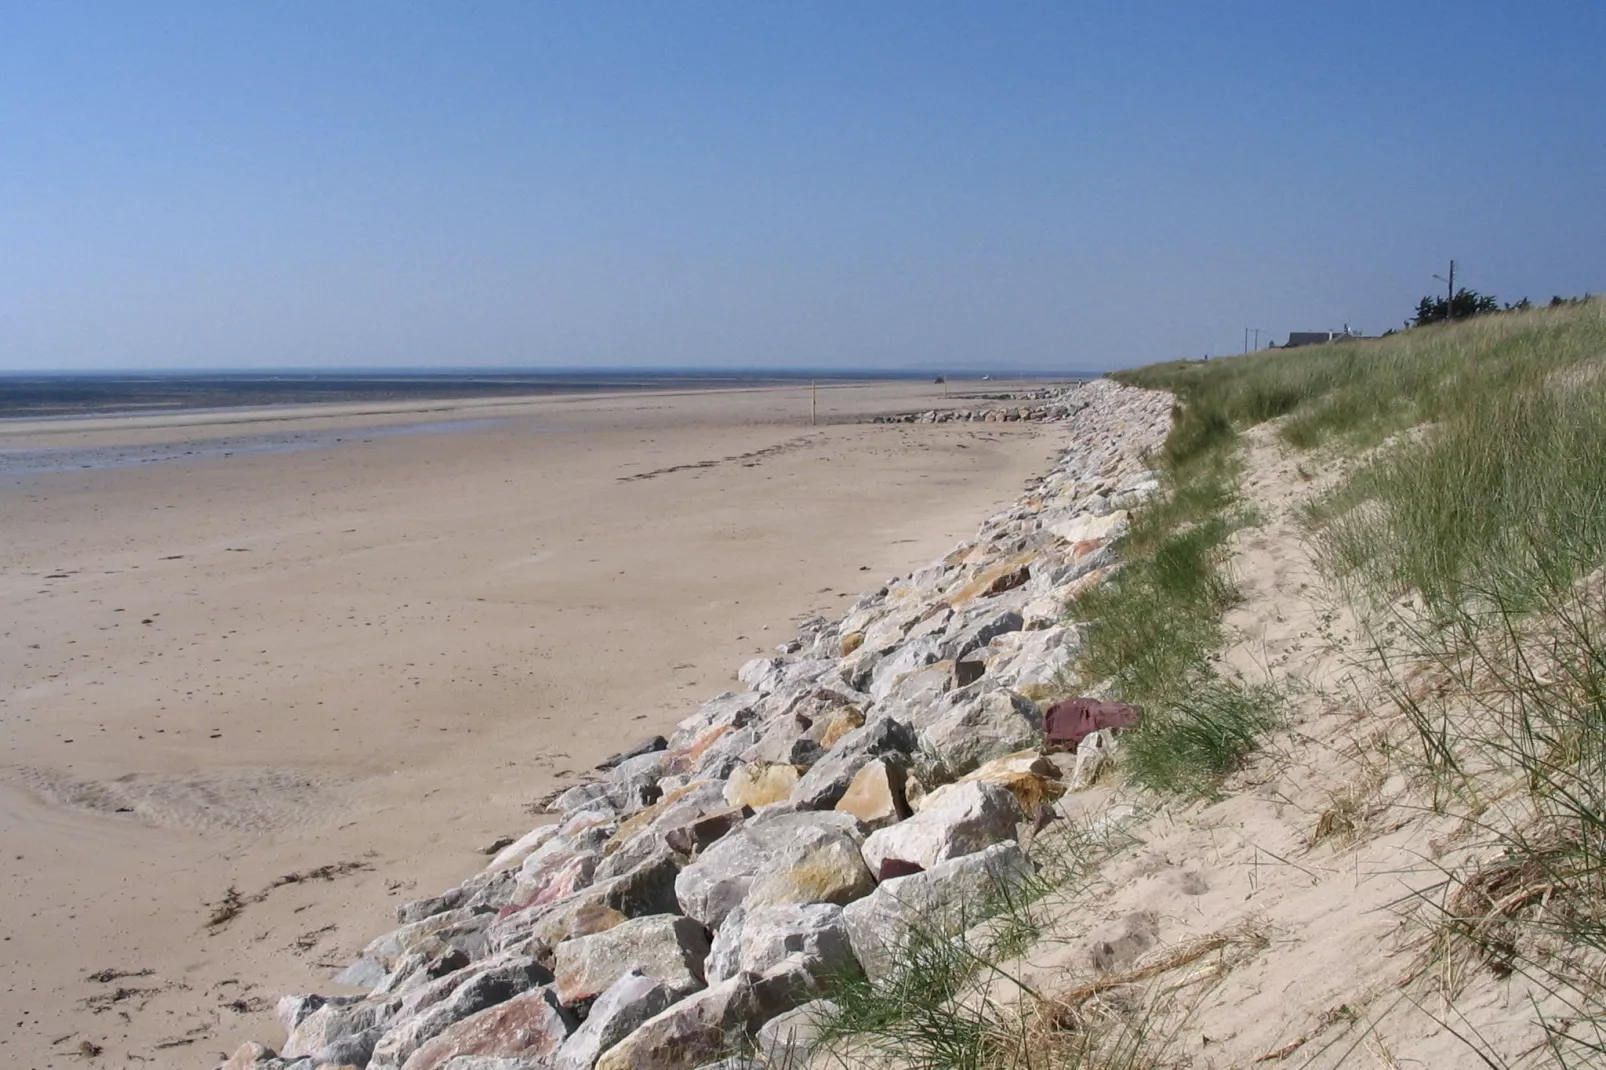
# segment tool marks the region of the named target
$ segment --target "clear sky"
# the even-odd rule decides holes
[[[1507,300],[1606,290],[1606,2],[1173,2],[538,2],[0,3],[0,369],[453,365],[1103,368],[1240,349],[1245,326],[1269,331],[1398,326],[1453,256],[1464,284]]]

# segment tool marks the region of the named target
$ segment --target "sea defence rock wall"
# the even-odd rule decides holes
[[[938,409],[893,414],[876,417],[874,423],[1012,422],[1048,422],[1068,419],[1082,408],[1076,399],[1081,385],[1004,393],[962,396],[968,400],[995,402],[991,405]]]
[[[278,1004],[289,1037],[279,1052],[248,1043],[224,1064],[225,1070],[496,1070],[738,1067],[755,1064],[729,1057],[732,1037],[747,1038],[759,1052],[784,1047],[796,1024],[816,1014],[821,977],[859,970],[874,980],[897,970],[899,950],[915,923],[928,933],[977,923],[977,907],[1034,871],[1019,842],[1066,787],[1068,766],[1047,753],[1042,717],[1080,643],[1063,607],[1117,566],[1113,547],[1132,507],[1159,490],[1143,459],[1167,434],[1171,398],[1099,380],[1059,398],[1068,444],[1050,471],[948,556],[864,594],[840,620],[811,619],[771,657],[754,659],[736,674],[745,688],[712,698],[676,728],[604,763],[596,779],[564,791],[549,804],[554,819],[504,847],[483,870],[449,891],[398,908],[399,928],[373,941],[337,982],[370,990],[362,997],[290,996]]]

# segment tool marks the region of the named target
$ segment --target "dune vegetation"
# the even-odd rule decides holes
[[[1397,909],[1423,937],[1418,964],[1396,998],[1460,1044],[1467,1065],[1598,1065],[1606,1052],[1606,507],[1606,301],[1584,300],[1416,328],[1379,339],[1137,368],[1111,376],[1127,385],[1171,391],[1176,400],[1170,437],[1154,462],[1165,492],[1132,515],[1119,571],[1066,608],[1083,633],[1082,649],[1063,683],[1141,706],[1145,721],[1122,740],[1113,775],[1117,793],[1161,814],[1245,790],[1232,776],[1263,747],[1290,747],[1299,700],[1285,680],[1227,670],[1225,617],[1240,600],[1234,536],[1261,523],[1242,483],[1249,438],[1332,476],[1296,509],[1302,542],[1327,598],[1355,620],[1345,648],[1332,652],[1362,681],[1349,691],[1383,697],[1364,782],[1325,785],[1333,804],[1316,818],[1307,843],[1355,842],[1386,807],[1453,824],[1458,861],[1405,859],[1401,867],[1435,866],[1439,880]],[[1087,1015],[1021,967],[1023,946],[1054,938],[1055,918],[1109,889],[1100,868],[1123,844],[1076,829],[1042,836],[1031,853],[1044,871],[1031,897],[988,910],[1002,917],[959,940],[929,941],[894,988],[841,990],[840,1050],[910,1067],[1185,1066],[1170,991],[1131,985],[1118,1014]],[[1525,978],[1540,1040],[1513,1058],[1510,1044],[1481,1032],[1456,1002],[1473,976]],[[1351,1029],[1365,1015],[1345,1004],[1316,1030],[1251,1061],[1278,1064],[1297,1051],[1313,1065],[1340,1065],[1365,1040],[1387,1055],[1383,1032]],[[1264,935],[1241,929],[1209,945],[1223,971],[1233,947],[1269,956]],[[1348,1047],[1306,1043],[1327,1028],[1359,1037]],[[1384,781],[1409,785],[1408,802],[1376,803]],[[1186,945],[1167,952],[1178,962],[1194,962]],[[1432,999],[1420,991],[1423,976],[1437,978]]]

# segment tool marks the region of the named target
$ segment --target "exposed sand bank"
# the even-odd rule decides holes
[[[1059,436],[1031,425],[808,425],[808,389],[447,403],[388,413],[321,410],[274,421],[274,429],[318,438],[309,447],[33,475],[2,483],[0,707],[0,850],[4,851],[0,1008],[12,1024],[0,1056],[12,1066],[69,1065],[81,1040],[105,1047],[109,1066],[139,1055],[161,1066],[210,1066],[237,1037],[272,1031],[266,1000],[282,991],[317,988],[387,921],[394,903],[455,882],[474,865],[473,846],[529,826],[526,805],[620,746],[667,727],[726,684],[735,665],[787,637],[782,623],[940,554],[1044,465]],[[214,420],[145,418],[0,429],[0,450],[46,446],[111,451],[255,433],[232,415]],[[821,419],[942,405],[935,386],[897,383],[821,391]],[[212,930],[206,921],[231,886],[252,903]],[[282,876],[350,863],[364,867],[271,888]],[[96,982],[99,970],[151,973]]]

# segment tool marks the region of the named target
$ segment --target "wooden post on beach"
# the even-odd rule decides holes
[[[817,425],[817,382],[811,379],[811,425]]]

